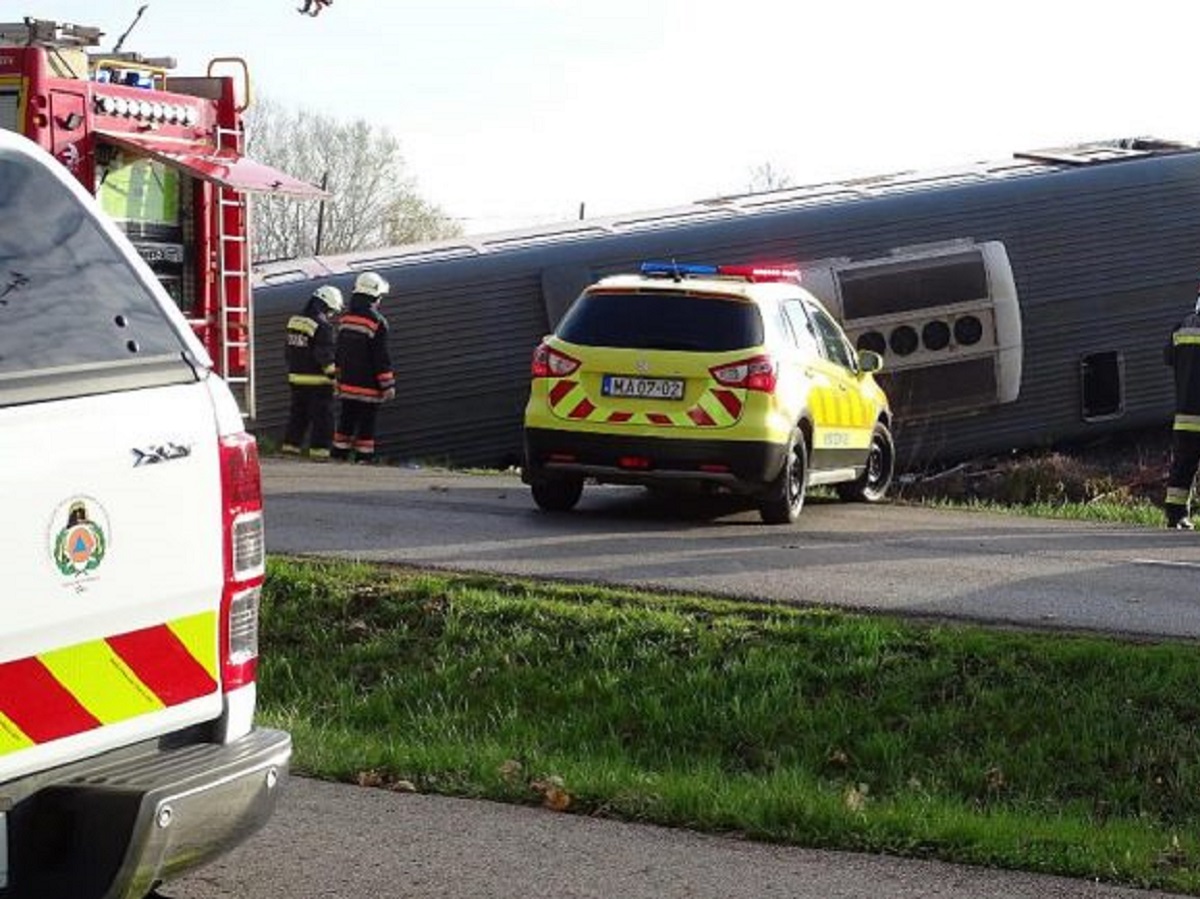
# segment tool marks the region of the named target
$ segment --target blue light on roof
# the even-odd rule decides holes
[[[753,283],[785,282],[800,283],[802,275],[799,269],[792,266],[743,264],[729,265],[718,265],[649,261],[641,265],[641,275],[649,277],[670,277],[679,282],[686,277],[717,277],[742,280]]]
[[[718,275],[718,267],[713,265],[652,261],[642,263],[640,271],[643,276],[668,276],[678,278],[690,276]]]

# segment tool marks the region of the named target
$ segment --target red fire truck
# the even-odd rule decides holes
[[[100,29],[28,18],[19,24],[0,24],[0,128],[21,132],[51,152],[91,192],[125,232],[175,300],[237,396],[246,417],[254,419],[254,379],[248,193],[263,193],[318,197],[322,190],[245,156],[242,116],[250,99],[249,71],[241,58],[213,59],[204,76],[173,76],[174,59],[99,50]]]

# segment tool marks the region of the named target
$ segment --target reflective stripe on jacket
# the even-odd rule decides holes
[[[336,373],[334,328],[328,317],[324,304],[314,298],[309,301],[302,314],[291,316],[286,325],[286,356],[289,383],[296,386],[332,386]]]
[[[373,298],[356,293],[351,296],[349,308],[340,321],[337,340],[336,361],[338,376],[338,393],[346,398],[366,402],[383,402],[385,392],[394,389],[395,381],[388,345],[389,329],[387,320],[378,310]]]
[[[1200,432],[1200,315],[1193,313],[1185,318],[1173,332],[1165,351],[1166,362],[1174,368],[1175,390],[1175,411],[1174,430]]]

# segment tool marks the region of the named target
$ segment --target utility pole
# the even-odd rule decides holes
[[[317,229],[316,233],[314,255],[320,255],[321,253],[323,238],[323,230],[325,210],[325,200],[323,195],[319,203]],[[325,171],[322,176],[321,183],[321,188],[323,192],[327,189],[328,171]]]

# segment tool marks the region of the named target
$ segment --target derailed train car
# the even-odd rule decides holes
[[[858,345],[883,353],[886,367],[880,378],[895,408],[899,464],[910,471],[975,455],[1082,440],[1168,423],[1171,412],[1171,379],[1161,351],[1171,327],[1193,304],[1200,275],[1200,148],[1147,137],[1014,154],[1012,159],[934,172],[908,173],[708,200],[680,208],[451,241],[267,264],[257,271],[255,326],[259,433],[278,434],[286,418],[287,392],[281,344],[285,320],[321,282],[349,289],[358,271],[377,270],[393,285],[382,308],[389,319],[399,396],[380,411],[378,443],[381,457],[461,465],[500,466],[518,463],[531,353],[583,286],[602,276],[635,269],[643,261],[799,264],[807,287],[822,299]]]

